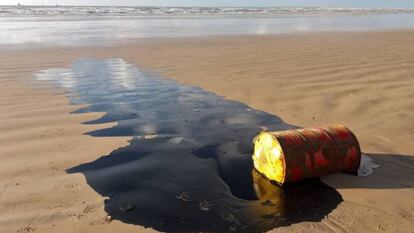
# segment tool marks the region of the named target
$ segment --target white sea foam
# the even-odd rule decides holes
[[[278,15],[280,16],[287,15],[320,15],[343,14],[355,14],[359,15],[363,14],[384,13],[414,13],[414,8],[328,8],[308,7],[304,8],[294,7],[253,8],[225,8],[203,7],[132,7],[110,6],[23,6],[0,6],[0,16],[58,16],[62,15],[83,16],[87,15],[98,16],[123,16],[156,15],[243,15],[272,16]]]
[[[375,160],[364,154],[362,154],[360,166],[358,170],[358,176],[367,176],[371,175],[374,171],[374,169],[376,169],[380,167],[380,165],[376,163],[375,164]]]

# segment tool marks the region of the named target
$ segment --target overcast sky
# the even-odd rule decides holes
[[[414,8],[414,0],[0,0],[0,5],[15,5],[18,3],[25,5],[53,5],[57,4],[62,5],[120,5],[127,6],[125,5],[138,6],[262,6],[260,7],[269,6],[309,6],[332,7],[393,7]]]

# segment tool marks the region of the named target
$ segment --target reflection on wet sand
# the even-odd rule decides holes
[[[402,12],[403,8],[396,12],[359,12],[357,8],[352,12],[333,13],[319,8],[320,12],[295,12],[287,12],[280,14],[245,15],[224,13],[223,15],[209,15],[195,14],[191,16],[185,14],[142,16],[131,15],[115,16],[100,16],[91,14],[85,15],[59,16],[41,16],[29,13],[25,16],[19,16],[7,15],[0,17],[0,48],[5,49],[12,47],[18,47],[33,46],[37,47],[66,46],[92,46],[114,44],[121,42],[137,41],[137,39],[199,37],[246,35],[270,35],[303,32],[328,31],[371,31],[394,30],[411,30],[414,26],[414,14]],[[0,10],[0,14],[5,13]],[[306,9],[311,11],[316,9]]]
[[[112,218],[128,223],[141,225],[168,232],[260,232],[302,221],[318,221],[332,211],[342,200],[341,196],[333,189],[316,180],[311,180],[281,188],[265,179],[253,169],[251,158],[252,150],[251,139],[264,127],[273,130],[281,130],[295,127],[284,123],[280,118],[264,112],[254,110],[242,103],[227,100],[196,87],[179,85],[175,82],[141,70],[137,67],[120,59],[95,60],[91,59],[76,60],[68,69],[51,69],[37,73],[36,79],[54,81],[58,86],[69,88],[72,104],[88,104],[75,113],[94,112],[106,112],[106,116],[86,123],[93,124],[109,122],[117,122],[115,127],[89,132],[93,136],[133,136],[130,144],[92,162],[68,169],[69,173],[81,172],[85,175],[88,183],[96,192],[106,197],[105,210]]]

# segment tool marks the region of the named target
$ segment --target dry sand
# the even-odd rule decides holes
[[[96,159],[127,143],[128,138],[96,138],[82,134],[109,125],[81,125],[82,122],[99,117],[103,113],[68,114],[80,106],[71,106],[63,90],[53,89],[45,82],[40,89],[34,89],[30,84],[31,74],[38,70],[69,65],[71,61],[79,57],[122,58],[187,84],[197,85],[230,99],[236,100],[281,117],[287,123],[300,126],[308,126],[329,123],[344,123],[356,133],[364,152],[370,155],[382,165],[371,177],[355,177],[343,174],[335,174],[323,178],[324,182],[337,189],[345,201],[321,222],[313,223],[306,222],[273,230],[284,232],[304,231],[309,232],[414,232],[414,226],[414,123],[414,31],[391,31],[384,32],[314,33],[259,37],[260,36],[146,41],[114,47],[90,48],[63,48],[12,50],[4,50],[0,55],[0,180],[0,232],[29,232],[32,228],[39,232],[142,232],[151,230],[117,221],[105,222],[103,198],[90,188],[81,174],[66,174],[65,169]]]

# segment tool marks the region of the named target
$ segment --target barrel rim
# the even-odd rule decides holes
[[[279,141],[275,135],[278,132],[274,132],[262,131],[254,138],[254,144],[259,139],[261,135],[270,135],[273,141],[274,141],[278,144],[281,149],[280,151],[282,160],[283,172],[282,178],[283,178],[280,182],[272,179],[268,179],[273,181],[277,184],[281,186],[285,183],[286,177],[286,161],[284,152],[282,146]],[[262,175],[266,177],[268,177],[267,176],[254,166],[255,169]]]

